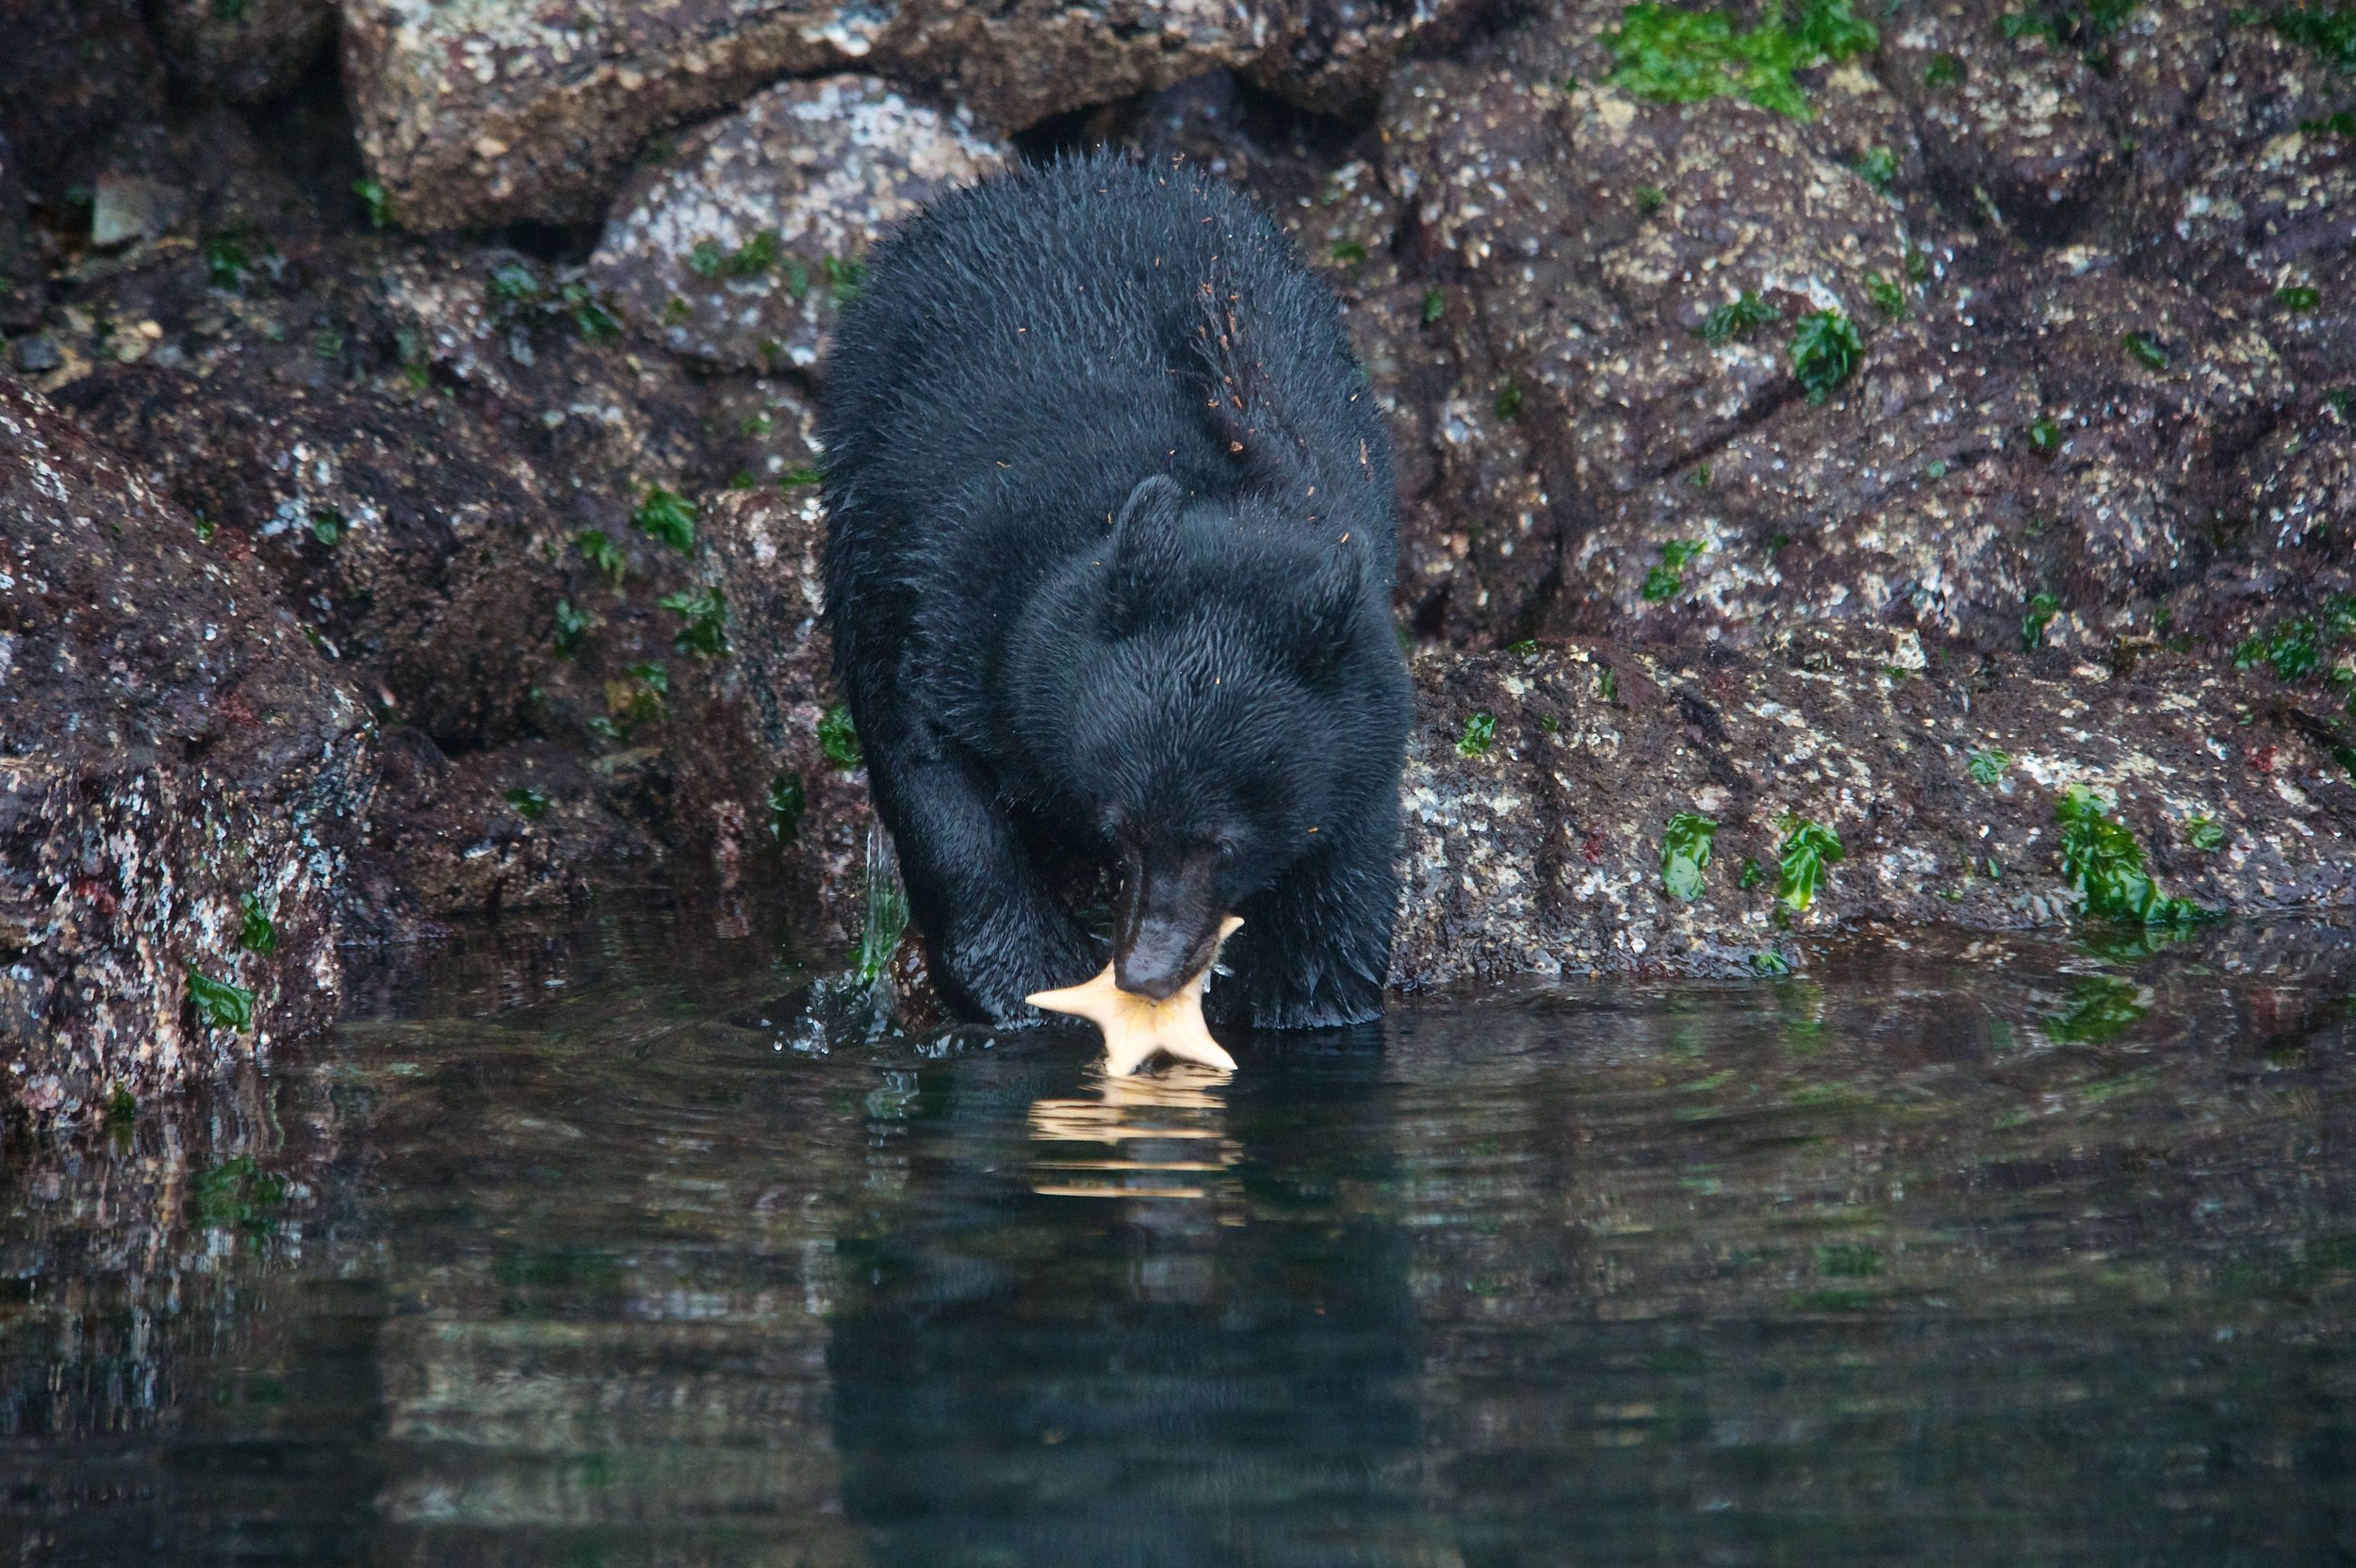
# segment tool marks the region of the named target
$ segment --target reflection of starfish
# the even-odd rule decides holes
[[[1103,972],[1082,985],[1035,993],[1025,999],[1031,1005],[1089,1019],[1103,1030],[1106,1044],[1105,1072],[1115,1077],[1132,1073],[1158,1053],[1233,1073],[1237,1064],[1210,1034],[1203,1018],[1202,1000],[1209,965],[1163,1003],[1118,988],[1115,965],[1108,964]],[[1223,920],[1218,938],[1221,944],[1243,922],[1231,914]]]

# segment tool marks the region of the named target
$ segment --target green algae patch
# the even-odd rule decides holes
[[[1610,84],[1636,96],[1670,103],[1696,103],[1722,96],[1738,96],[1760,107],[1805,122],[1814,113],[1793,73],[1844,59],[1877,47],[1877,30],[1855,15],[1846,0],[1805,0],[1795,24],[1782,12],[1757,26],[1740,31],[1724,12],[1686,10],[1656,4],[1633,4],[1623,9],[1620,28],[1603,39],[1614,60]]]
[[[201,1020],[211,1027],[241,1031],[249,1029],[253,1022],[254,992],[232,983],[211,978],[191,966],[187,970],[187,981],[190,999]]]
[[[511,808],[529,821],[536,821],[546,817],[551,804],[545,794],[533,789],[518,787],[505,791],[502,797]]]
[[[567,600],[559,600],[553,611],[554,632],[553,646],[559,657],[570,659],[578,653],[582,639],[593,624],[592,617],[586,612],[575,607]]]
[[[1457,744],[1459,754],[1470,758],[1486,756],[1494,743],[1497,721],[1494,714],[1484,711],[1475,713],[1467,719]]]
[[[1968,760],[1967,770],[1972,781],[1983,786],[1993,786],[1999,783],[2011,765],[2011,757],[2000,749],[1974,750]]]
[[[699,658],[712,658],[727,653],[724,596],[717,586],[676,592],[658,600],[660,606],[680,616],[683,622],[673,641],[678,651]]]
[[[244,951],[264,955],[274,953],[278,943],[278,933],[274,923],[256,895],[250,893],[242,896],[240,902],[241,923],[237,945]]]
[[[1822,404],[1856,371],[1863,357],[1863,343],[1854,324],[1839,310],[1822,310],[1803,316],[1797,322],[1790,351],[1793,376],[1812,404]]]
[[[2208,816],[2197,816],[2186,822],[2184,829],[2184,841],[2192,848],[2204,852],[2214,852],[2223,849],[2229,837],[2223,826]]]
[[[2061,829],[2062,880],[2082,896],[2086,914],[2099,919],[2139,924],[2177,924],[2213,918],[2214,914],[2186,900],[2162,895],[2148,871],[2142,847],[2129,829],[2108,817],[2099,797],[2083,786],[2072,785],[2056,799],[2055,815]]]
[[[823,715],[817,727],[817,738],[822,754],[839,769],[856,769],[863,764],[863,754],[854,724],[846,707],[837,702]]]
[[[1663,831],[1661,853],[1661,877],[1665,890],[1677,901],[1691,903],[1700,898],[1704,890],[1703,873],[1711,857],[1714,836],[1719,825],[1711,819],[1693,812],[1679,812],[1670,819]]]
[[[1817,822],[1789,813],[1779,823],[1786,836],[1779,851],[1777,899],[1787,909],[1796,913],[1811,907],[1829,868],[1845,858],[1845,849],[1835,831]]]
[[[603,530],[590,528],[576,535],[575,547],[594,568],[605,575],[613,585],[619,588],[627,574],[627,564],[617,547]]]
[[[767,832],[773,846],[782,849],[794,841],[807,808],[807,792],[804,779],[797,772],[779,773],[770,783],[763,803]]]
[[[2282,39],[2308,48],[2323,59],[2345,70],[2356,71],[2356,4],[2332,7],[2299,6],[2277,12],[2267,24]]]
[[[632,522],[640,531],[683,553],[694,553],[696,509],[693,502],[663,486],[650,486],[640,505],[632,512]]]
[[[1720,304],[1708,314],[1696,332],[1710,347],[1721,347],[1760,327],[1781,320],[1780,311],[1761,301],[1755,291],[1743,290],[1735,301]]]

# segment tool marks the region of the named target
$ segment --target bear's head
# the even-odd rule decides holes
[[[1121,988],[1165,1000],[1212,960],[1222,918],[1333,841],[1336,826],[1394,778],[1406,714],[1403,677],[1388,605],[1387,570],[1368,561],[1365,532],[1337,518],[1307,518],[1263,499],[1194,498],[1159,476],[1138,485],[1098,548],[1089,550],[1018,637],[1009,668],[1026,753],[1053,783],[1049,794],[1118,859],[1121,889],[1115,922],[1115,965]]]

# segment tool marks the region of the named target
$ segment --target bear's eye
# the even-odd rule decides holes
[[[1215,849],[1221,862],[1234,860],[1239,852],[1237,844],[1234,841],[1223,840],[1215,841]]]

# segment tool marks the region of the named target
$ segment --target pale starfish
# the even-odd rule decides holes
[[[1115,964],[1108,964],[1101,973],[1081,985],[1035,993],[1024,999],[1036,1007],[1089,1019],[1104,1033],[1106,1052],[1105,1071],[1114,1077],[1131,1074],[1158,1054],[1232,1073],[1237,1069],[1234,1057],[1210,1035],[1203,1014],[1203,993],[1211,969],[1209,964],[1165,1002],[1119,988]],[[1223,919],[1218,939],[1220,944],[1244,923],[1232,914]]]

